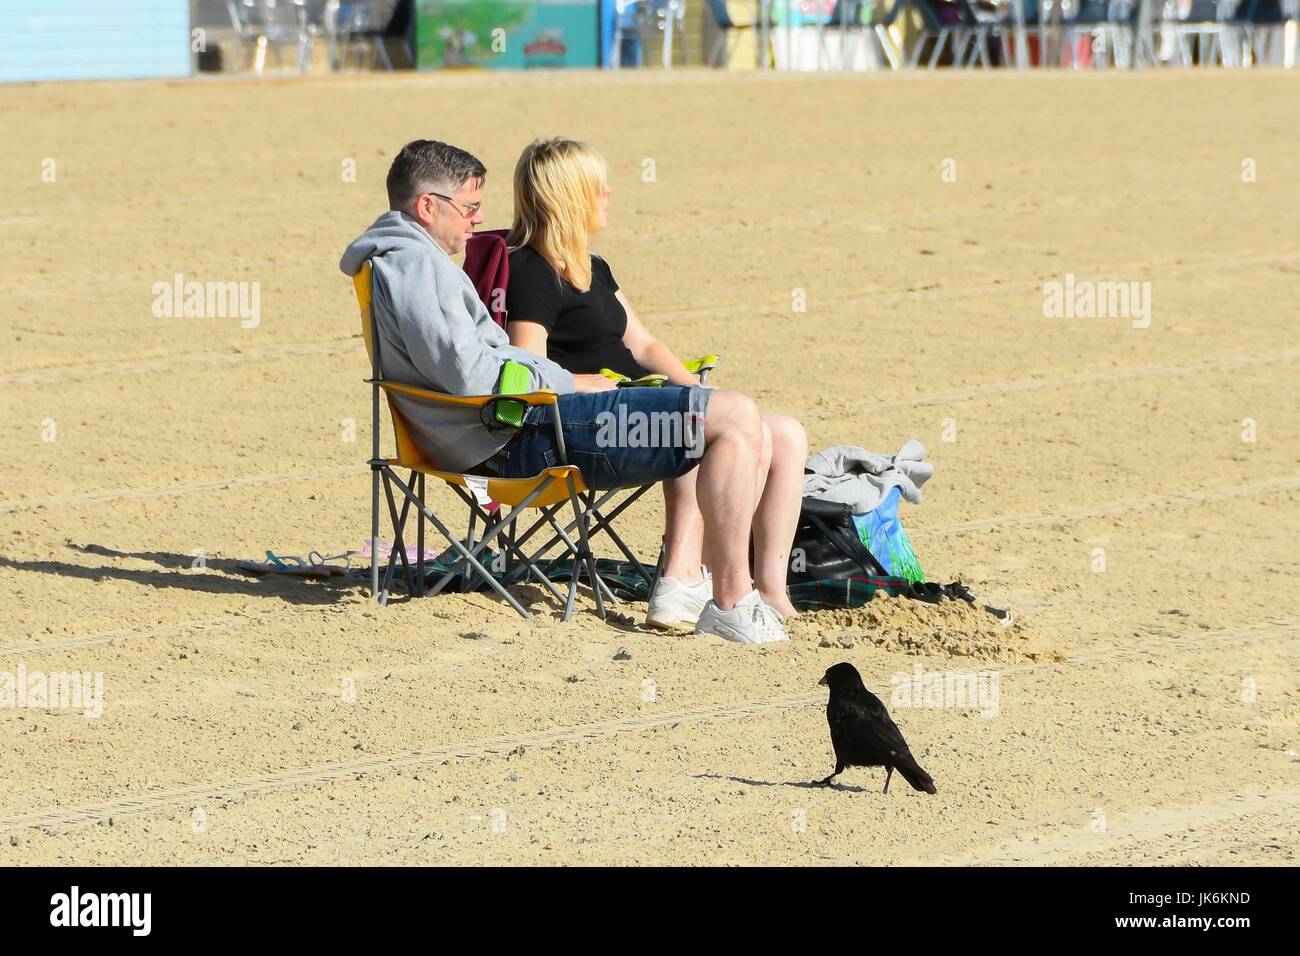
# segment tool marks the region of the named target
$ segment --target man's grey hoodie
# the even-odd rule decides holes
[[[400,211],[388,211],[348,246],[340,261],[340,269],[349,276],[356,275],[368,259],[372,262],[372,312],[376,323],[382,377],[387,380],[458,396],[485,395],[497,391],[504,363],[511,359],[531,369],[531,389],[548,388],[562,395],[575,391],[573,375],[550,360],[509,344],[507,333],[493,321],[466,273],[413,218]],[[514,434],[513,428],[484,425],[479,409],[427,402],[401,395],[392,396],[411,427],[412,437],[433,465],[445,471],[464,472],[495,454]]]

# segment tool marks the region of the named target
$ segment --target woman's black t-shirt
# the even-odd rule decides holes
[[[647,374],[623,342],[627,321],[626,311],[615,296],[618,286],[606,262],[598,256],[592,256],[592,284],[588,292],[580,292],[561,277],[546,259],[529,246],[510,252],[507,291],[507,320],[534,322],[548,330],[547,357],[569,371],[576,373],[597,373],[606,368],[634,378]]]

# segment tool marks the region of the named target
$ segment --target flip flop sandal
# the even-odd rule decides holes
[[[238,562],[237,567],[239,571],[257,576],[268,574],[278,574],[319,579],[328,579],[346,571],[334,567],[293,565],[286,564],[282,561],[272,562],[259,562],[248,560]]]
[[[324,556],[318,551],[313,550],[308,553],[307,558],[311,566],[328,568],[334,575],[342,575],[351,569],[351,560],[352,552],[344,552],[336,555]]]
[[[270,550],[266,550],[267,562],[245,561],[238,562],[238,570],[257,575],[276,573],[295,576],[321,579],[345,575],[350,567],[347,563],[340,565],[332,562],[315,551],[309,553],[307,561],[300,556],[281,556]],[[345,554],[331,558],[343,557],[347,561],[349,557]]]

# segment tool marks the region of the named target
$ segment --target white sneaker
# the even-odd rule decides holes
[[[750,644],[764,644],[788,640],[778,613],[763,602],[758,591],[754,590],[738,601],[731,610],[721,610],[711,598],[700,613],[694,632],[715,635],[729,641]]]
[[[674,577],[660,576],[648,601],[647,624],[661,628],[670,629],[682,625],[694,626],[707,602],[712,598],[711,577],[706,570],[703,577],[698,583],[686,584]]]

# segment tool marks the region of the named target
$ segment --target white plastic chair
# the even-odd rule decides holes
[[[295,46],[295,67],[300,74],[309,70],[313,36],[308,27],[307,11],[304,0],[227,0],[227,9],[240,46],[249,50],[251,59],[249,64],[256,74],[263,74],[268,50],[273,51],[278,65],[284,66],[283,46]]]
[[[647,40],[657,32],[663,32],[662,63],[665,69],[672,69],[674,35],[679,35],[683,60],[687,55],[685,20],[686,0],[615,0],[615,27],[607,62],[614,68],[622,67],[622,48],[630,33],[638,42],[638,66],[645,66],[645,47]]]
[[[357,69],[361,68],[365,58],[364,44],[369,44],[369,69],[374,70],[381,61],[388,72],[394,69],[384,41],[384,34],[396,11],[397,0],[330,0],[325,12],[326,29],[331,37],[331,47],[335,51],[331,65],[336,69],[346,68],[355,48],[357,59]]]

